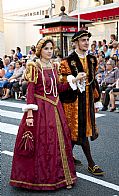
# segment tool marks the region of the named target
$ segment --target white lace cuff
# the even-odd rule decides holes
[[[34,110],[38,110],[38,106],[34,104],[26,104],[22,107],[22,111],[25,112],[26,112],[30,109]]]
[[[86,85],[86,81],[85,80],[80,83],[81,82],[77,81],[77,86],[81,93],[84,91],[85,91]]]
[[[76,78],[72,75],[68,75],[67,78],[68,83],[69,82],[70,87],[74,90],[78,89],[77,88],[77,86],[76,82],[74,83],[71,81]]]

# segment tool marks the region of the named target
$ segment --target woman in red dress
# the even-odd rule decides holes
[[[33,62],[29,62],[27,65],[25,76],[28,81],[27,94],[27,103],[23,109],[24,115],[21,121],[18,132],[15,145],[14,152],[10,182],[11,186],[21,187],[34,190],[54,190],[63,187],[71,188],[76,181],[76,173],[73,159],[71,142],[70,133],[66,120],[62,105],[59,99],[58,93],[66,90],[71,87],[75,91],[75,82],[79,77],[68,80],[70,81],[65,84],[58,83],[58,76],[56,67],[51,63],[51,59],[53,54],[54,44],[53,40],[49,37],[45,37],[40,40],[37,44],[36,51],[37,58]]]

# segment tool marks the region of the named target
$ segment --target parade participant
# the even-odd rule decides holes
[[[115,87],[117,79],[119,78],[119,70],[117,67],[116,69],[115,62],[115,61],[110,58],[106,63],[106,70],[104,75],[104,79],[102,81],[100,87],[100,91],[102,91],[100,92],[105,91],[105,94],[103,102],[103,107],[101,111],[105,111],[108,110],[108,106],[110,101],[110,96],[109,94],[111,90]]]
[[[81,79],[81,81],[77,83],[77,91],[64,92],[60,94],[60,98],[63,103],[63,105],[67,119],[71,131],[72,143],[73,148],[75,144],[80,145],[81,145],[88,162],[88,171],[95,175],[102,175],[105,173],[99,168],[101,167],[97,166],[92,158],[90,148],[90,144],[88,139],[90,136],[91,140],[95,140],[98,136],[98,132],[96,127],[94,107],[94,101],[98,101],[100,98],[99,87],[97,82],[95,78],[95,73],[97,68],[97,64],[96,57],[87,53],[89,45],[89,39],[92,35],[88,32],[83,30],[80,31],[75,33],[73,37],[72,36],[72,41],[75,42],[75,47],[76,47],[75,51],[66,58],[61,62],[60,70],[61,76],[62,74],[61,80],[64,84],[66,80],[67,82],[67,75],[71,74],[76,77],[78,73],[82,73],[83,76],[84,74],[84,79]],[[86,76],[86,81],[85,78],[85,74]],[[75,158],[74,161],[76,161]]]
[[[51,37],[44,37],[37,43],[36,50],[36,57],[35,62],[29,62],[26,67],[25,77],[28,81],[27,94],[27,104],[24,106],[23,110],[25,113],[21,121],[18,132],[15,145],[10,183],[13,186],[36,190],[54,190],[63,187],[71,188],[76,181],[76,174],[73,159],[71,141],[69,129],[66,120],[63,108],[61,103],[59,99],[58,92],[63,91],[70,87],[70,85],[75,87],[75,83],[78,77],[73,80],[74,84],[70,82],[72,84],[59,84],[58,79],[57,70],[53,67],[55,67],[50,61],[53,55],[54,43]]]
[[[114,88],[110,91],[109,96],[110,94],[110,103],[111,107],[110,108],[110,112],[114,112],[116,110],[115,97],[115,96],[119,96],[119,77],[116,82],[116,88]]]
[[[0,77],[1,79],[4,75],[5,73],[3,62],[1,58],[0,59]]]

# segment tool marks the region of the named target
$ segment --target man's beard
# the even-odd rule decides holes
[[[84,50],[81,51],[86,52],[87,50],[82,49]]]
[[[88,49],[84,49],[80,48],[80,45],[78,45],[79,50],[80,50],[85,53]]]
[[[87,50],[83,49],[82,50],[79,46],[79,50],[80,50],[85,53]]]

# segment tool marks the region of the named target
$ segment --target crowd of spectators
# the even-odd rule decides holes
[[[101,110],[104,111],[108,110],[110,107],[110,112],[114,112],[112,111],[116,110],[115,99],[117,99],[119,95],[119,88],[116,84],[119,78],[119,44],[116,40],[116,38],[114,34],[113,34],[109,37],[111,37],[110,43],[107,43],[105,39],[101,42],[100,40],[98,43],[95,41],[91,44],[91,50],[88,51],[88,53],[96,56],[98,65],[98,69],[96,75],[100,88],[101,94],[101,98],[102,106]],[[114,89],[116,88],[116,93],[111,93],[114,91],[112,90]],[[112,104],[112,95],[113,94],[113,100],[114,104]],[[111,99],[110,97],[111,95]]]
[[[111,39],[109,43],[104,39],[101,41],[93,41],[89,50],[88,51],[89,54],[95,55],[97,59],[98,67],[96,75],[100,88],[101,94],[101,100],[102,106],[101,110],[104,111],[108,110],[110,107],[110,111],[112,112],[117,109],[116,108],[115,102],[115,98],[119,96],[119,85],[115,85],[118,83],[119,79],[119,42],[116,41],[116,37],[113,33],[110,37]],[[26,95],[27,86],[27,82],[24,79],[24,75],[26,67],[26,63],[33,60],[36,56],[36,49],[34,45],[32,45],[29,52],[26,56],[22,55],[20,46],[15,49],[17,50],[11,49],[11,54],[9,55],[3,55],[5,56],[0,59],[0,94],[1,100],[4,100],[9,98],[10,97],[14,97],[17,99],[25,99]],[[53,58],[55,62],[56,60],[60,62],[61,58],[60,53],[60,49],[56,49],[56,53]],[[73,44],[72,51],[76,48],[74,46]]]
[[[20,95],[22,94],[22,98],[24,98],[25,100],[27,86],[26,83],[26,82],[23,77],[24,71],[25,73],[27,58],[26,58],[27,56],[22,55],[20,47],[17,47],[16,49],[16,53],[14,49],[11,49],[11,54],[9,55],[4,55],[3,58],[0,58],[0,94],[1,100],[4,100],[9,98],[10,97],[14,97],[19,98],[17,97],[19,96],[14,96],[19,94]],[[21,96],[19,97],[20,98],[21,98]]]

